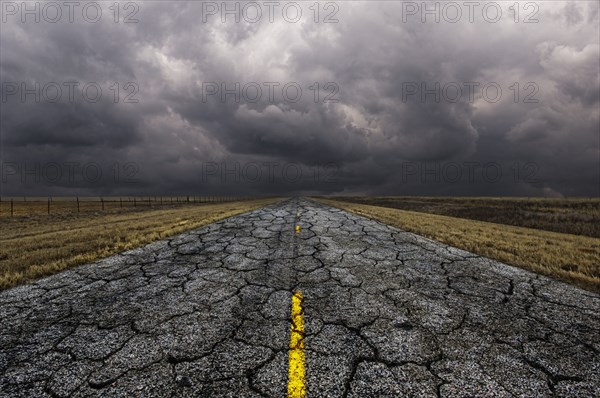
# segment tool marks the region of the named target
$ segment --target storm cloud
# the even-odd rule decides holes
[[[212,2],[172,1],[80,3],[72,12],[60,0],[51,6],[43,2],[3,2],[0,41],[2,195],[31,194],[300,194],[327,193],[566,196],[599,196],[600,182],[600,22],[597,2],[520,2],[516,10],[512,2],[483,2],[471,9],[461,2],[420,2],[318,2],[279,2],[275,7],[262,2],[226,2]]]

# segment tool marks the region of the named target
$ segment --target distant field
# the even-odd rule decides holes
[[[399,209],[503,224],[600,238],[600,198],[589,199],[585,198],[559,199],[549,198],[521,198],[431,197],[402,197],[369,196],[365,197],[331,197],[330,199]]]
[[[600,293],[600,238],[566,233],[561,233],[532,228],[440,215],[358,203],[348,201],[317,198],[321,202],[433,239],[455,247],[558,279]],[[452,203],[468,202],[470,199],[447,199]],[[593,226],[587,226],[587,232],[596,230]],[[414,202],[419,203],[419,198],[411,198]],[[497,205],[496,212],[503,208]],[[372,198],[362,198],[364,202]],[[399,203],[400,199],[396,197],[395,202]],[[481,203],[481,199],[473,199]]]
[[[146,244],[238,214],[261,207],[279,200],[274,198],[221,203],[189,203],[177,205],[150,206],[126,206],[122,208],[117,204],[111,203],[112,207],[105,206],[105,211],[101,211],[97,202],[89,201],[90,210],[78,214],[71,199],[55,202],[58,210],[59,204],[63,204],[64,211],[57,211],[48,215],[43,212],[29,212],[11,217],[4,214],[0,219],[0,289],[4,289],[64,270],[70,267],[94,261],[101,258]],[[34,206],[40,206],[37,202],[29,201]]]
[[[242,198],[219,196],[174,196],[162,197],[158,196],[102,197],[5,197],[0,197],[0,218],[5,217],[33,216],[44,215],[88,213],[93,212],[118,212],[144,210],[151,208],[166,208],[180,205],[197,204],[220,203],[242,200]]]

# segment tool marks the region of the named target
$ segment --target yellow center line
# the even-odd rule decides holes
[[[304,325],[302,303],[303,298],[301,291],[296,291],[292,297],[291,320],[291,326],[289,350],[288,396],[288,398],[303,398],[306,396],[305,373],[304,332]]]

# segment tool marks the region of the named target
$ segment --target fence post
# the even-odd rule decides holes
[[[104,211],[104,202],[102,197],[100,198],[102,207],[102,211]]]
[[[77,195],[76,199],[77,205],[77,212],[79,215],[80,211],[80,205],[79,198]]]
[[[14,215],[14,210],[13,199],[11,198],[10,206],[10,210],[11,216],[12,218]]]
[[[47,213],[49,216],[50,212],[50,199],[48,196],[47,203]]]
[[[124,207],[123,206],[122,199],[122,197],[119,198],[120,204],[120,208]]]

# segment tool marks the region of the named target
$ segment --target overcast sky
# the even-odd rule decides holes
[[[565,196],[598,196],[600,192],[599,12],[598,1],[538,2],[483,2],[470,8],[462,3],[428,2],[429,13],[423,13],[422,2],[332,2],[264,3],[228,2],[228,14],[220,2],[160,1],[81,3],[71,9],[61,1],[49,4],[2,1],[0,42],[2,195],[117,194],[386,194]]]

